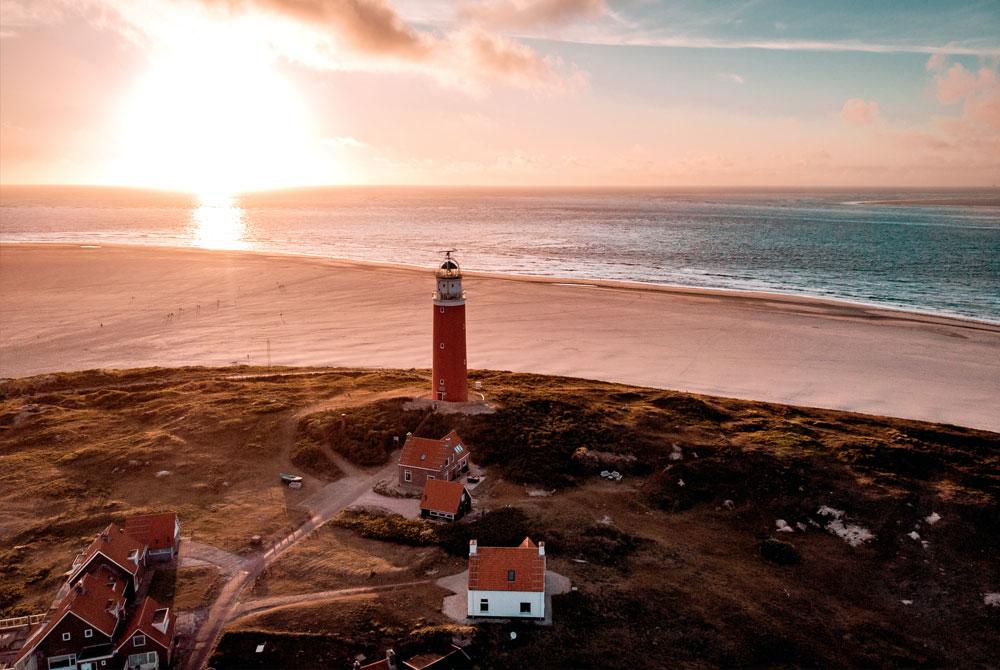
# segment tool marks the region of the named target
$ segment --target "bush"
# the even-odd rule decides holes
[[[467,555],[469,541],[475,538],[480,546],[518,546],[526,536],[532,536],[533,527],[529,518],[521,509],[506,507],[493,511],[485,512],[475,521],[468,523],[455,523],[437,527],[438,540],[442,548],[453,555],[462,556]]]
[[[303,418],[299,425],[300,434],[316,442],[325,443],[356,465],[364,467],[385,464],[395,445],[392,437],[399,437],[402,442],[407,432],[415,431],[426,414],[426,410],[404,410],[402,405],[408,401],[403,398],[396,398],[338,411],[316,413]]]
[[[801,557],[795,546],[790,543],[771,538],[767,538],[758,545],[758,550],[762,558],[779,565],[792,565],[801,562]]]
[[[320,446],[312,442],[300,440],[293,447],[290,457],[291,462],[297,467],[312,474],[334,480],[342,474],[339,468],[327,455]]]
[[[365,510],[346,510],[332,520],[334,525],[352,530],[366,538],[415,546],[423,546],[437,544],[437,539],[433,526],[426,522],[418,520],[409,520],[398,514],[387,515]]]
[[[498,468],[503,476],[515,482],[558,488],[573,484],[573,452],[582,447],[592,450],[621,453],[643,446],[645,442],[631,427],[617,422],[610,417],[589,407],[587,402],[573,397],[545,396],[530,398],[502,398],[499,412],[482,417],[480,425],[463,437],[473,445],[477,463]]]

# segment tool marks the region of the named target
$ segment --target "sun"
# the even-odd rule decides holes
[[[216,195],[283,186],[329,182],[329,167],[322,163],[313,139],[310,115],[299,93],[279,71],[266,43],[221,24],[214,27],[202,25],[173,48],[161,49],[148,70],[124,100],[117,123],[118,153],[110,180],[114,182]]]

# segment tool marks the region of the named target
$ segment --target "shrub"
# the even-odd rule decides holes
[[[402,440],[407,432],[415,431],[426,414],[424,410],[404,411],[403,404],[408,401],[403,398],[395,398],[348,409],[314,414],[304,417],[299,425],[299,432],[317,442],[325,443],[356,465],[364,467],[385,464],[395,445],[392,437],[398,437]]]
[[[762,558],[779,565],[792,565],[801,562],[801,557],[795,546],[790,543],[771,538],[767,538],[758,545],[758,550]]]
[[[320,446],[310,441],[300,440],[293,447],[290,457],[291,462],[297,467],[312,474],[334,480],[342,474],[339,468],[327,455]]]
[[[493,511],[485,512],[477,519],[469,523],[455,523],[437,527],[438,541],[444,550],[454,555],[467,556],[469,541],[475,538],[480,546],[518,546],[526,536],[531,536],[533,530],[531,520],[521,509],[506,507]]]
[[[383,514],[366,510],[346,510],[331,521],[335,525],[352,530],[367,538],[415,546],[435,545],[437,539],[433,526],[426,522],[418,520],[409,520],[398,514]]]

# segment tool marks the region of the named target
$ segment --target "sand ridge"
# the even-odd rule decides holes
[[[1000,432],[1000,326],[811,298],[591,281],[470,274],[467,279],[469,367],[573,376],[679,390],[950,423]],[[429,367],[433,278],[429,270],[291,255],[150,247],[0,244],[0,377],[23,376],[60,370],[243,363],[271,364],[420,368]]]

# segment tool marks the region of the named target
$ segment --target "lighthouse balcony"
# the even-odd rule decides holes
[[[433,301],[437,303],[441,302],[445,303],[452,302],[460,302],[466,300],[466,293],[462,290],[459,295],[449,294],[443,294],[439,291],[433,292]]]
[[[439,268],[436,272],[436,277],[441,278],[461,278],[462,274],[461,270],[457,267],[448,269],[444,268]]]

